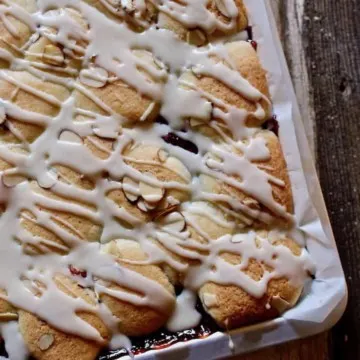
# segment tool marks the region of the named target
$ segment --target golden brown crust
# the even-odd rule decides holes
[[[256,52],[253,48],[250,43],[243,41],[237,41],[225,45],[230,59],[235,67],[236,71],[264,96],[259,102],[247,99],[237,92],[218,80],[209,76],[196,76],[190,72],[184,73],[180,79],[193,84],[199,89],[213,97],[221,101],[225,104],[233,106],[239,109],[244,109],[249,113],[246,120],[246,125],[252,127],[260,126],[265,121],[270,118],[272,109],[270,101],[268,100],[270,95],[265,71],[262,66]],[[264,110],[264,116],[259,118],[251,113],[256,113],[258,102]],[[210,131],[210,137],[214,132]],[[221,122],[223,122],[219,119],[214,119]],[[238,126],[243,126],[240,122]]]
[[[22,310],[19,310],[19,321],[20,331],[30,352],[36,359],[43,360],[70,360],[74,359],[85,360],[90,360],[94,359],[100,350],[109,339],[109,332],[102,320],[95,314],[80,311],[77,315],[97,330],[102,338],[104,339],[103,343],[98,343],[91,341],[69,334],[67,334],[52,327],[32,314]],[[83,289],[75,282],[71,279],[63,275],[58,275],[54,280],[59,288],[67,294],[73,297],[80,297],[90,304],[94,305],[96,301],[94,293],[89,290]]]
[[[246,9],[242,0],[236,0],[235,4],[238,10],[238,14],[235,20],[235,25],[226,29],[221,29],[217,27],[208,33],[200,26],[196,28],[189,28],[178,20],[163,12],[158,13],[158,21],[157,23],[159,27],[172,31],[183,41],[188,42],[193,45],[200,46],[205,45],[209,39],[213,40],[222,36],[232,34],[244,30],[248,24],[248,18]],[[207,9],[213,14],[219,22],[225,25],[230,24],[230,19],[220,11],[222,1],[208,0]]]
[[[117,318],[120,320],[119,326],[121,333],[131,336],[140,336],[152,333],[165,324],[171,311],[163,313],[151,308],[144,306],[136,306],[127,302],[117,299],[107,294],[101,294],[100,298]],[[152,265],[140,265],[130,264],[123,260],[141,261],[146,260],[147,256],[143,251],[137,242],[128,240],[118,240],[112,242],[106,246],[105,251],[115,256],[120,264],[124,267],[140,274],[147,278],[157,282],[167,291],[174,296],[174,306],[175,304],[175,294],[174,289],[165,275],[158,266]],[[107,284],[108,289],[127,290],[115,284]]]
[[[24,110],[46,115],[54,117],[59,113],[61,104],[70,94],[69,90],[63,86],[49,81],[44,81],[25,71],[8,71],[4,71],[6,78],[0,78],[0,99],[11,101],[15,105]],[[49,95],[57,99],[60,103],[56,103],[47,101],[44,99]],[[22,83],[35,91],[39,92],[39,95],[22,87]]]
[[[270,182],[273,197],[275,201],[286,209],[286,212],[291,214],[293,211],[293,204],[292,191],[286,163],[284,157],[279,140],[273,133],[267,130],[261,130],[255,136],[255,138],[261,138],[265,140],[267,148],[269,152],[269,159],[258,161],[253,161],[254,165],[260,166],[260,169],[268,173],[281,182],[281,185]],[[281,215],[277,214],[270,210],[256,198],[237,188],[220,180],[215,179],[209,176],[201,175],[201,180],[204,190],[213,193],[227,195],[239,201],[244,205],[254,210],[259,210],[272,216],[273,218],[272,223],[283,224],[288,223],[291,219],[286,219]],[[244,221],[239,221],[245,226],[254,225],[259,226],[263,226],[260,219],[253,219],[244,213]]]
[[[23,55],[22,49],[26,44],[32,35],[32,31],[26,23],[22,21],[22,19],[18,17],[10,11],[9,13],[4,12],[4,17],[0,23],[0,48],[5,50],[11,54],[16,57],[22,57]],[[22,9],[22,11],[31,13],[36,10],[36,0],[15,0],[11,2]],[[10,64],[4,58],[0,58],[0,68],[8,68]],[[4,3],[2,6],[6,6]]]
[[[141,173],[155,178],[162,182],[167,183],[173,182],[181,185],[185,185],[189,183],[191,179],[190,173],[182,162],[176,158],[171,156],[165,151],[159,147],[146,144],[133,144],[128,146],[123,153],[126,157],[124,162]],[[167,200],[170,197],[176,200],[177,204],[187,200],[190,196],[188,191],[174,187],[171,188],[163,189],[163,193],[162,198],[156,208],[156,211],[171,207],[173,204]]]
[[[286,309],[294,306],[298,300],[302,290],[302,286],[297,287],[290,284],[286,278],[276,278],[269,281],[265,295],[260,298],[255,298],[239,287],[231,285],[221,285],[210,282],[202,286],[199,292],[199,295],[205,309],[222,328],[227,329],[232,329],[270,319],[277,317]],[[249,277],[256,281],[260,280],[264,274],[264,270],[271,271],[271,268],[252,259],[247,267],[244,271]],[[300,247],[292,240],[286,237],[286,239],[275,241],[274,245],[282,245],[287,247],[292,251],[294,255],[299,256],[301,252]],[[227,253],[222,255],[225,260],[233,264],[238,264],[241,260],[241,256]],[[207,307],[206,300],[210,295],[212,302]],[[266,236],[266,231],[261,233]]]
[[[136,90],[130,87],[121,80],[117,80],[100,88],[96,88],[88,86],[82,84],[92,95],[103,103],[108,107],[116,114],[122,116],[130,122],[135,122],[140,121],[140,119],[153,102],[154,101],[145,96],[141,96]],[[76,106],[80,108],[102,114],[108,114],[102,109],[84,93],[77,91],[76,94]],[[146,120],[153,121],[157,115],[159,110],[159,105],[154,103],[153,111],[150,112]]]
[[[261,137],[266,140],[267,147],[269,151],[271,158],[267,161],[259,161],[255,163],[262,165],[266,165],[265,171],[271,175],[279,179],[283,182],[284,186],[280,186],[272,183],[273,196],[275,201],[280,204],[283,205],[288,213],[292,214],[294,210],[293,198],[290,180],[285,159],[284,154],[282,150],[280,142],[277,136],[273,132],[266,130],[264,130],[257,133],[256,137]]]
[[[7,301],[1,298],[0,299],[0,324],[4,321],[8,321],[17,320],[18,318],[18,314],[16,309]],[[0,295],[6,295],[6,293],[4,290],[0,289]]]
[[[79,206],[84,206],[84,208],[89,208],[90,204],[81,203],[69,198],[57,194],[50,190],[42,189],[36,182],[32,182],[32,187],[33,191],[46,198],[61,201],[63,210],[54,209],[46,205],[46,203],[42,204],[40,199],[37,205],[40,211],[49,214],[50,220],[60,228],[70,234],[77,237],[79,240],[88,241],[99,241],[102,231],[102,226],[91,219],[77,214],[74,210],[68,209],[65,204],[75,204]],[[25,251],[32,254],[41,254],[47,251],[54,251],[63,254],[68,252],[70,246],[60,236],[53,231],[41,225],[37,225],[37,219],[35,214],[28,210],[24,209],[21,213],[21,226],[27,231],[39,239],[37,244],[23,244]]]

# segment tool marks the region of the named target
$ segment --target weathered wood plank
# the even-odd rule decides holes
[[[360,240],[360,100],[360,34],[358,22],[360,14],[360,1],[320,0],[314,1],[306,0],[305,14],[316,21],[309,21],[304,34],[305,50],[310,82],[313,86],[313,101],[316,114],[316,126],[318,169],[322,186],[342,261],[349,285],[349,304],[344,317],[332,332],[331,351],[333,359],[342,359],[347,360],[360,358]]]
[[[251,354],[245,356],[235,357],[232,360],[304,360],[325,360],[329,359],[329,355],[327,350],[327,346],[324,347],[324,344],[327,344],[329,334],[325,333],[308,339],[300,340],[284,344],[267,349]]]
[[[310,88],[303,46],[303,40],[302,36],[307,17],[304,16],[304,0],[271,0],[270,3],[278,25],[278,29],[287,61],[298,101],[307,136],[312,154],[316,156],[315,148],[316,144],[316,138],[314,135],[314,114],[311,94],[313,89]]]

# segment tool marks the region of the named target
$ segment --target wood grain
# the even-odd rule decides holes
[[[331,332],[264,350],[250,355],[233,358],[244,360],[258,360],[262,359],[277,360],[339,360],[353,360],[360,359],[360,181],[360,33],[358,21],[360,17],[360,0],[269,0],[273,9],[284,48],[311,148],[317,161],[318,172],[349,287],[349,305],[343,318]]]
[[[360,359],[360,211],[360,45],[360,34],[358,20],[360,16],[360,2],[356,0],[319,0],[313,1],[307,0],[305,7],[305,14],[309,18],[303,35],[309,78],[312,89],[313,102],[316,115],[316,128],[318,168],[325,199],[328,208],[344,269],[347,277],[349,290],[349,304],[344,317],[332,332],[330,344],[330,354],[332,359]]]

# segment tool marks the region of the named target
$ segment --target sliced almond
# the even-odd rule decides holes
[[[139,184],[135,181],[129,177],[125,176],[122,183],[123,185],[122,189],[126,197],[129,201],[133,202],[137,200],[139,196]]]
[[[64,55],[61,49],[53,44],[50,44],[45,46],[42,58],[44,62],[50,65],[57,66],[62,66],[64,63]]]
[[[73,143],[82,144],[82,138],[77,134],[72,131],[68,130],[64,130],[60,133],[59,140],[62,141]]]
[[[158,58],[153,57],[153,61],[157,67],[157,68],[161,70],[166,68],[164,64],[164,63],[157,59]]]
[[[144,212],[148,212],[148,210],[143,199],[140,199],[137,203],[137,207],[142,211]]]
[[[135,11],[135,6],[134,8],[133,1],[131,0],[121,0],[121,5],[124,11],[128,12],[126,13],[130,13],[134,11]]]
[[[0,106],[0,124],[4,123],[4,122],[6,119],[6,112],[4,107],[2,106]]]
[[[224,16],[228,18],[232,18],[231,17],[228,11],[224,2],[224,0],[215,0],[215,4],[220,13]]]
[[[170,157],[166,160],[165,165],[165,166],[174,171],[184,178],[186,181],[190,182],[191,180],[191,175],[190,173],[180,160],[174,157]]]
[[[199,29],[195,29],[193,30],[189,30],[187,33],[187,39],[186,39],[189,44],[196,46],[201,46],[205,44],[207,40],[207,39],[204,33]]]
[[[145,206],[147,209],[147,210],[151,211],[155,209],[157,207],[157,203],[150,203],[146,201],[144,201]]]
[[[161,162],[165,162],[169,156],[169,155],[167,151],[163,149],[159,149],[157,154],[160,161]]]
[[[242,201],[244,205],[248,206],[250,208],[255,209],[259,209],[260,207],[260,205],[258,201],[254,199],[250,198],[247,198]]]
[[[169,196],[166,198],[168,205],[172,206],[176,206],[180,204],[180,201],[172,196]]]
[[[270,305],[276,309],[279,313],[280,314],[284,313],[285,311],[291,307],[290,303],[285,300],[279,296],[277,295],[275,296],[273,296],[270,301]]]
[[[164,195],[164,189],[150,185],[148,183],[141,181],[140,184],[140,191],[141,195],[146,202],[153,203],[159,202],[163,197]],[[156,178],[150,173],[144,173],[144,175],[149,176],[147,177]]]
[[[18,315],[15,313],[8,312],[4,313],[0,313],[0,322],[3,322],[14,321],[18,319]]]
[[[141,122],[146,121],[153,112],[155,108],[156,103],[155,102],[151,102],[147,108],[141,116],[140,119]]]
[[[200,120],[193,118],[191,118],[190,121],[190,126],[194,128],[200,126],[204,124],[204,122]]]
[[[14,187],[19,184],[23,182],[27,181],[27,178],[23,176],[14,174],[3,174],[2,179],[3,184],[8,187]]]
[[[160,223],[164,229],[167,229],[176,232],[180,232],[184,230],[185,224],[185,220],[181,213],[177,212],[173,212],[169,214],[168,214],[161,219]]]
[[[38,343],[39,348],[43,351],[44,351],[50,348],[53,343],[54,343],[54,339],[53,335],[49,334],[45,334],[41,336]]]
[[[202,298],[202,302],[207,309],[208,309],[219,306],[218,305],[218,302],[216,294],[207,293],[203,293]]]
[[[106,84],[108,80],[108,72],[104,69],[100,67],[92,67],[88,69],[84,69],[80,71],[79,78],[80,80],[84,85],[96,88],[100,88],[106,85]]]

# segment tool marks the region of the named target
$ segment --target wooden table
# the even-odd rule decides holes
[[[275,347],[254,354],[235,358],[243,360],[326,360],[360,360],[360,29],[360,0],[269,0],[272,5],[277,21],[301,110],[311,148],[317,161],[318,172],[349,287],[349,303],[345,314],[340,322],[332,331],[307,339]]]

